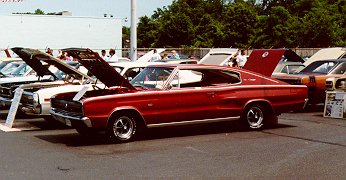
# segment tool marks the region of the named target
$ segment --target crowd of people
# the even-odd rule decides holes
[[[101,50],[101,55],[100,55],[104,60],[109,61],[118,61],[118,57],[115,52],[115,51],[116,50],[111,48],[109,51],[109,55],[106,54],[106,50]],[[66,52],[67,51],[63,52],[63,51],[59,49],[58,51],[58,55],[56,56],[55,57],[61,60],[72,61],[74,61],[73,57]],[[51,48],[47,48],[46,51],[46,53],[52,56],[54,56],[53,54],[53,50]]]
[[[153,61],[163,60],[176,59],[180,59],[180,55],[174,50],[171,51],[171,55],[170,55],[166,52],[163,53],[163,56],[162,56],[158,53],[156,49],[154,49],[153,52],[153,54],[150,60],[150,61],[154,62]],[[194,56],[189,54],[188,59],[194,59]]]
[[[242,68],[245,64],[247,60],[246,51],[247,50],[241,49],[238,52],[231,56],[229,60],[228,66]],[[154,49],[150,61],[154,62],[155,61],[173,59],[180,59],[180,57],[178,53],[174,50],[171,51],[171,55],[170,55],[166,52],[164,52],[162,57],[159,53],[158,53],[156,49]],[[106,50],[101,50],[101,54],[100,57],[107,61],[110,61],[117,62],[119,59],[115,52],[115,51],[116,50],[111,48],[108,53],[110,55],[107,55]],[[68,54],[68,52],[63,52],[62,50],[58,50],[58,54],[56,57],[59,59],[69,61],[74,61],[73,57]],[[46,53],[52,55],[53,57],[53,50],[49,48],[47,48]],[[188,58],[190,59],[194,59],[194,55],[189,55]]]

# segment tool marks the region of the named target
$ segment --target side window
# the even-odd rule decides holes
[[[195,70],[179,70],[175,75],[171,81],[170,83],[170,87],[183,88],[201,87],[201,83],[203,74],[199,71]]]
[[[171,87],[190,88],[204,87],[217,86],[227,85],[237,83],[241,82],[240,81],[240,76],[238,73],[226,70],[210,69],[198,69],[194,70],[180,70],[173,79],[170,83]]]
[[[284,67],[281,72],[282,73],[290,74],[288,72],[288,66],[287,65],[285,66]]]

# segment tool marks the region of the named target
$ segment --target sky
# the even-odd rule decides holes
[[[105,14],[113,15],[113,17],[123,18],[127,17],[129,20],[122,25],[126,26],[130,26],[131,12],[131,0],[7,0],[8,1],[21,1],[19,2],[4,2],[5,0],[0,0],[0,15],[9,15],[16,12],[33,12],[37,9],[40,9],[46,13],[55,12],[68,11],[72,12],[73,17],[74,16],[103,17],[104,13]],[[137,18],[145,15],[149,17],[152,15],[157,8],[162,8],[171,4],[174,0],[137,0]]]

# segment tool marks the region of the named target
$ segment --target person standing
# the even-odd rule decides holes
[[[174,50],[171,51],[172,53],[171,59],[180,59],[180,57],[178,53]]]
[[[73,57],[72,56],[67,53],[69,52],[65,52],[64,54],[66,62],[67,61],[73,61]]]
[[[247,60],[246,53],[244,49],[241,49],[240,52],[241,53],[237,56],[237,60],[236,60],[238,64],[238,65],[241,69],[245,64]]]
[[[158,54],[156,49],[154,49],[153,52],[153,54],[150,61],[152,62],[156,61],[161,60],[161,58],[160,54]]]
[[[169,54],[165,52],[162,58],[164,60],[165,60],[169,59],[168,55]]]
[[[103,48],[103,50],[101,50],[101,58],[106,61],[108,60],[108,55],[107,57],[106,52]]]
[[[52,56],[53,56],[53,50],[49,48],[47,48],[46,53]]]
[[[108,60],[111,61],[113,61],[118,62],[118,58],[116,54],[115,55],[115,50],[111,48],[109,51],[109,54],[110,56]]]

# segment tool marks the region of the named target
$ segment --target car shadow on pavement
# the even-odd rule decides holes
[[[201,135],[220,134],[224,133],[231,134],[237,132],[245,132],[258,131],[256,130],[252,130],[246,127],[238,121],[232,122],[225,122],[202,124],[198,125],[180,126],[173,127],[155,128],[147,129],[143,132],[141,137],[137,138],[136,141],[144,141],[149,140],[170,138],[179,137],[184,137]],[[53,143],[64,144],[68,146],[76,147],[81,146],[87,146],[107,144],[112,144],[108,141],[104,132],[90,136],[80,135],[75,131],[72,133],[68,133],[49,135],[40,135],[34,136],[40,139]],[[286,128],[293,127],[293,126],[282,124],[277,125],[279,126],[269,128],[269,129]],[[263,130],[268,130],[268,128],[264,128]]]
[[[303,109],[299,109],[294,111],[296,113],[304,113],[319,112],[323,112],[324,110],[324,104],[315,104],[313,105],[309,105]]]

